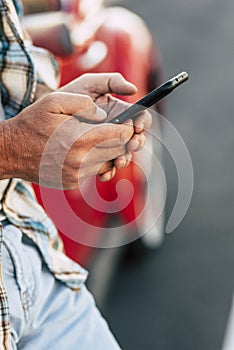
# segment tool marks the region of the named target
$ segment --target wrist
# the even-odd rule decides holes
[[[8,134],[8,129],[6,126],[7,121],[2,121],[0,124],[0,149],[1,153],[0,172],[0,179],[6,179],[11,177],[10,174],[10,165],[8,161],[9,158],[8,151],[9,153],[8,146],[6,143],[6,141],[8,137],[7,132]]]
[[[0,179],[7,179],[15,177],[19,177],[19,171],[18,166],[20,162],[20,155],[17,151],[19,147],[20,142],[19,131],[17,127],[17,123],[14,119],[10,119],[0,123],[0,146],[1,154],[0,175]]]

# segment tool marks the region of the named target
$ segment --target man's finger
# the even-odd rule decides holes
[[[84,163],[79,166],[85,166],[88,164],[94,164],[107,162],[112,160],[125,154],[126,154],[126,147],[127,146],[123,145],[122,146],[103,148],[93,148],[85,155],[84,156],[81,160],[79,155],[77,158],[77,162],[79,163],[81,162]],[[74,159],[76,159],[75,156]]]
[[[112,169],[114,166],[114,161],[111,160],[111,161],[106,162],[99,167],[98,171],[98,175],[101,175],[108,171],[112,170]]]
[[[132,158],[132,153],[130,152],[125,153],[123,156],[121,156],[117,157],[114,161],[114,164],[117,169],[121,169],[127,167],[129,164]]]
[[[134,122],[134,125],[135,133],[140,133],[145,130],[149,130],[150,126],[151,128],[152,120],[152,116],[150,112],[146,110],[140,114]]]
[[[87,136],[89,140],[89,142],[96,146],[98,148],[110,148],[125,145],[131,138],[133,134],[133,127],[128,125],[122,124],[116,125],[118,124],[114,124],[102,123],[104,124],[92,126],[88,132]]]
[[[98,175],[101,182],[106,182],[110,180],[115,176],[116,172],[116,168],[114,167],[111,168],[113,169],[109,169],[111,170],[105,172],[105,173]]]
[[[45,100],[51,112],[55,114],[61,114],[79,117],[88,121],[96,122],[100,122],[106,119],[107,116],[105,111],[96,105],[93,101],[90,96],[78,94],[63,92],[54,92],[46,96]]]
[[[134,150],[134,152],[142,150],[144,148],[146,140],[145,136],[142,132],[141,134],[134,134],[130,141],[129,142],[127,146],[128,151],[133,152]]]
[[[85,89],[84,93],[88,93],[92,92],[96,94],[97,95],[102,95],[108,93],[113,93],[121,95],[130,95],[134,94],[138,91],[137,90],[136,86],[129,82],[119,73],[106,73],[100,74],[96,73],[98,74],[85,74],[84,78],[86,83],[85,85]]]

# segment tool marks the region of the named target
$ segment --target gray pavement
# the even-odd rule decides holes
[[[189,150],[193,163],[195,179],[193,198],[187,215],[174,233],[167,235],[164,244],[157,252],[153,252],[139,261],[130,261],[121,268],[116,278],[104,312],[124,349],[131,350],[173,350],[221,350],[224,334],[231,305],[234,286],[234,166],[233,158],[234,148],[234,95],[233,91],[234,77],[234,2],[230,0],[144,0],[121,1],[120,3],[142,16],[156,36],[163,55],[166,76],[170,77],[182,70],[188,70],[191,80],[182,88],[168,98],[168,116],[183,138]],[[167,212],[169,216],[175,200],[177,181],[175,167],[166,155],[168,190]]]

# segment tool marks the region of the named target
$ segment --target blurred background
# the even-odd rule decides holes
[[[167,235],[151,248],[143,249],[141,244],[129,245],[128,254],[121,253],[123,259],[117,259],[118,263],[114,264],[113,256],[119,256],[115,248],[107,249],[109,257],[98,265],[94,259],[90,265],[91,275],[96,277],[96,287],[89,282],[90,288],[97,297],[97,301],[122,347],[128,350],[221,350],[228,323],[232,318],[232,300],[234,289],[234,214],[234,164],[233,160],[234,144],[233,88],[234,78],[234,3],[230,0],[144,0],[128,0],[116,1],[108,0],[107,5],[120,5],[136,13],[144,20],[157,43],[162,58],[164,77],[168,79],[185,69],[191,75],[188,82],[167,98],[167,117],[183,138],[190,153],[194,169],[194,191],[190,207],[183,221],[173,233]],[[100,35],[104,34],[99,32],[99,44],[95,41],[94,51],[88,49],[96,30],[89,22],[84,21],[86,25],[79,29],[75,44],[63,26],[55,33],[64,34],[66,57],[62,59],[66,71],[65,80],[72,78],[67,76],[74,70],[69,59],[74,54],[72,45],[76,45],[75,55],[84,54],[84,60],[79,61],[80,73],[89,70],[81,65],[93,64],[93,59],[105,59],[105,45],[100,45]],[[164,154],[168,193],[165,214],[167,221],[175,202],[178,185],[176,167],[165,149]],[[76,258],[78,248],[78,260],[85,264],[89,261],[91,254],[86,248],[76,246],[73,251],[69,250],[70,255]],[[24,0],[25,6],[31,11],[37,5],[58,4],[59,1],[42,1]],[[105,284],[109,286],[103,298],[103,291],[97,290]],[[86,6],[85,12],[95,12],[95,6]],[[93,31],[89,36],[85,36],[88,24]],[[66,8],[69,1],[61,0],[66,11],[74,11]],[[104,277],[115,270],[107,284]],[[234,350],[232,341],[224,350]],[[57,55],[61,55],[61,45],[57,45]],[[124,27],[121,15],[117,24]],[[142,47],[143,39],[139,36],[138,45]],[[83,16],[76,18],[77,23],[82,23]],[[83,4],[100,3],[86,0]],[[110,20],[106,28],[114,28]],[[50,45],[54,46],[55,40],[53,35]],[[139,70],[135,69],[133,76],[138,75]],[[126,75],[132,66],[127,65]],[[99,275],[95,269],[99,265]],[[53,5],[56,11],[61,8]],[[140,58],[136,54],[135,62]],[[142,85],[142,77],[138,85]],[[50,23],[52,18],[50,13],[49,18]]]
[[[158,251],[144,257],[141,261],[129,260],[119,272],[112,286],[105,312],[111,326],[124,349],[132,350],[148,349],[171,350],[217,350],[221,349],[231,307],[234,287],[234,224],[233,220],[234,204],[234,165],[233,161],[234,141],[233,93],[234,73],[234,3],[230,0],[219,1],[215,0],[144,0],[125,0],[117,3],[139,14],[146,22],[157,39],[162,54],[166,77],[170,77],[182,70],[188,70],[191,79],[167,99],[168,107],[168,118],[177,129],[188,147],[194,167],[194,193],[188,213],[178,228],[171,235],[166,235],[164,243]],[[176,171],[169,156],[166,154],[166,173],[168,185],[167,216],[169,215],[174,203],[177,190],[177,178]]]

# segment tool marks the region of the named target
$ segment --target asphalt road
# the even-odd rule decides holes
[[[171,234],[167,236],[162,247],[139,261],[130,261],[121,268],[113,284],[108,303],[103,311],[124,349],[131,350],[221,350],[234,290],[234,164],[233,160],[234,146],[234,92],[234,2],[230,0],[131,0],[120,2],[143,17],[156,37],[162,52],[166,76],[170,77],[182,70],[187,70],[190,75],[189,84],[168,98],[168,117],[183,138],[190,152],[194,169],[194,193],[188,213],[178,228]],[[168,217],[173,206],[177,189],[177,181],[175,169],[168,156],[166,168],[168,184],[167,213]]]

